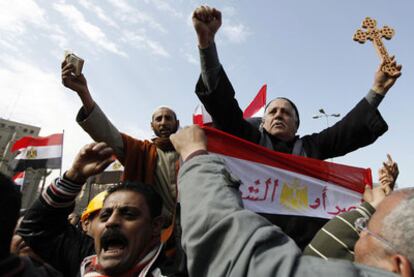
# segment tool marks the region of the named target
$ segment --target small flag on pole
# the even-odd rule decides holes
[[[20,191],[22,190],[24,182],[25,174],[25,172],[18,172],[17,174],[13,176],[13,180],[15,184],[19,187],[20,187]]]
[[[266,104],[266,96],[267,86],[265,83],[261,88],[255,97],[252,101],[244,111],[242,117],[246,119],[251,118],[263,117]],[[208,125],[207,126],[211,125],[213,121],[211,116],[202,104],[198,104],[193,114],[193,123],[202,126]]]
[[[256,96],[246,109],[244,110],[243,115],[244,118],[261,117],[264,115],[264,112],[266,104],[266,96],[267,86],[265,83],[259,91]]]
[[[56,169],[60,168],[62,159],[63,136],[62,132],[58,134],[54,134],[46,137],[35,137],[27,136],[22,138],[14,143],[11,150],[12,153],[18,151],[19,153],[14,160],[14,171],[24,171],[25,169],[30,167],[34,169],[43,168],[49,168]]]
[[[210,114],[206,111],[205,107],[201,104],[198,104],[193,114],[193,124],[196,124],[201,126],[205,125],[210,124],[212,123],[212,119]]]

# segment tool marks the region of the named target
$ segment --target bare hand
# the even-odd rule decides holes
[[[86,79],[82,73],[80,76],[75,76],[74,73],[75,68],[73,64],[69,64],[65,61],[63,61],[61,65],[62,70],[61,74],[62,80],[63,85],[68,88],[78,93],[79,94],[84,94],[88,92],[87,82]]]
[[[207,138],[203,130],[197,125],[191,125],[193,126],[186,127],[180,130],[174,134],[169,137],[176,150],[181,156],[184,162],[190,154],[198,150],[207,150]]]
[[[383,163],[383,167],[379,169],[379,179],[381,188],[383,189],[386,195],[388,195],[394,188],[396,180],[399,174],[398,164],[392,160],[392,158],[388,153],[387,156],[387,161]]]
[[[71,180],[78,183],[82,183],[86,182],[87,178],[94,175],[101,173],[113,160],[113,150],[103,142],[98,143],[92,143],[87,145],[83,147],[77,155],[71,167],[65,174],[66,177]]]
[[[372,89],[373,90],[377,93],[384,96],[388,91],[394,84],[396,81],[401,75],[401,73],[402,65],[397,65],[396,62],[395,57],[394,55],[391,59],[391,64],[397,68],[397,72],[395,72],[392,76],[386,73],[384,73],[381,69],[383,65],[384,67],[385,61],[383,61],[375,74],[374,83]]]
[[[207,48],[214,40],[215,35],[217,31],[220,27],[222,22],[221,17],[221,12],[217,9],[206,6],[199,6],[193,13],[192,17],[193,25],[197,34],[200,48]]]
[[[73,64],[68,63],[64,60],[61,65],[62,71],[61,76],[63,85],[68,88],[78,93],[78,94],[81,99],[84,108],[86,113],[88,114],[94,109],[95,103],[88,89],[87,83],[86,79],[83,74],[76,76],[73,74],[75,69]]]
[[[381,201],[387,196],[381,187],[375,187],[372,189],[367,185],[366,184],[365,189],[363,196],[364,201],[370,203],[375,209]]]

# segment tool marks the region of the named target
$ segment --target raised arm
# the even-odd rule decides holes
[[[69,214],[73,209],[75,200],[83,185],[88,177],[103,171],[108,164],[112,162],[112,157],[113,151],[104,143],[92,143],[81,149],[70,168],[62,178],[57,178],[39,197],[28,211],[21,224],[18,230],[18,234],[23,237],[26,243],[47,262],[63,273],[67,276],[75,276],[79,270],[79,266],[83,258],[94,253],[93,240],[88,236],[82,233],[68,222],[67,218]]]
[[[380,95],[385,96],[391,87],[395,84],[396,80],[400,77],[402,73],[401,74],[402,65],[397,65],[396,62],[395,57],[394,55],[391,59],[391,64],[398,70],[392,75],[390,75],[380,70],[385,65],[385,61],[382,62],[377,71],[374,78],[374,82],[372,88],[373,91]]]
[[[85,77],[81,72],[81,76],[75,76],[74,73],[75,68],[73,64],[68,63],[64,60],[61,65],[62,70],[61,71],[62,84],[66,87],[76,92],[81,100],[83,104],[83,108],[86,114],[90,114],[95,106],[95,103],[90,93],[87,85],[87,81]]]
[[[383,162],[383,166],[380,168],[378,172],[380,185],[386,195],[390,194],[394,188],[396,183],[397,178],[399,174],[398,164],[394,161],[393,160],[390,154],[387,154],[387,161]]]
[[[180,192],[182,236],[183,247],[187,254],[188,261],[187,265],[190,276],[290,276],[293,270],[294,261],[300,253],[295,243],[278,228],[259,215],[244,209],[240,196],[238,180],[227,171],[224,160],[214,155],[201,155],[206,153],[206,138],[203,131],[199,127],[192,126],[184,129],[171,136],[171,140],[177,150],[185,161],[180,170],[178,181]]]
[[[401,74],[402,65],[395,65],[398,70],[393,76],[381,71],[382,63],[375,73],[372,87],[369,92],[350,112],[334,125],[326,129],[321,132],[310,135],[304,137],[304,143],[307,149],[314,152],[309,155],[322,160],[334,157],[341,156],[371,144],[375,141],[388,130],[388,125],[382,117],[378,108],[385,95],[394,84]],[[392,58],[394,65],[397,62]]]
[[[193,13],[192,19],[194,28],[196,32],[200,56],[201,74],[196,86],[196,93],[208,112],[212,117],[215,127],[231,134],[259,144],[260,136],[260,132],[243,118],[243,112],[240,108],[235,96],[235,92],[222,66],[219,61],[217,50],[214,40],[215,36],[221,25],[222,21],[221,12],[214,8],[206,6],[199,6]]]
[[[62,64],[62,84],[66,87],[77,93],[83,104],[83,106],[78,113],[76,119],[79,124],[91,137],[95,141],[107,143],[114,151],[117,157],[122,161],[125,156],[124,153],[124,145],[121,134],[115,126],[111,122],[93,99],[87,85],[87,81],[83,73],[79,76],[74,75],[74,66],[63,61]]]

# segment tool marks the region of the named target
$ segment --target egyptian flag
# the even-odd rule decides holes
[[[213,128],[203,127],[207,136],[208,146],[208,151],[224,158],[230,172],[241,180],[240,190],[245,208],[261,214],[295,215],[300,216],[323,218],[331,218],[345,211],[349,211],[358,207],[361,202],[365,185],[372,185],[371,170],[339,164],[288,154],[273,151],[261,146],[241,139]]]
[[[266,103],[266,96],[267,86],[265,83],[252,101],[244,111],[243,114],[243,118],[247,119],[250,118],[261,118],[264,114]],[[202,126],[206,126],[204,125],[210,126],[212,123],[212,118],[203,105],[199,104],[196,108],[193,114],[193,123]]]
[[[14,178],[12,178],[16,186],[18,186],[20,188],[20,192],[22,190],[24,182],[25,174],[25,172],[19,172],[12,177]]]
[[[18,151],[18,155],[14,158],[14,171],[24,171],[25,169],[30,167],[34,169],[45,168],[49,168],[56,169],[61,167],[63,144],[63,133],[55,134],[46,137],[35,137],[27,136],[22,138],[14,143],[11,150],[12,153]]]
[[[195,110],[193,114],[193,124],[196,124],[202,126],[206,125],[210,125],[212,124],[212,120],[211,116],[206,110],[204,106],[205,105],[200,104],[198,105],[197,105]]]
[[[244,110],[243,115],[244,118],[262,117],[264,114],[264,112],[266,104],[266,96],[267,86],[265,83],[259,91],[256,96],[246,109]]]

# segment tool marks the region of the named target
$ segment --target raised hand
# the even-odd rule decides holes
[[[375,92],[384,96],[388,91],[394,84],[396,81],[401,75],[401,73],[402,65],[397,65],[396,63],[395,56],[394,56],[392,57],[391,58],[391,64],[393,67],[394,65],[397,70],[392,76],[382,71],[381,68],[385,65],[385,61],[382,62],[377,71],[375,74],[374,83],[372,88]]]
[[[176,150],[181,156],[184,162],[190,154],[198,150],[207,150],[207,138],[203,130],[197,125],[191,125],[193,126],[186,127],[180,130],[174,134],[169,137]]]
[[[77,155],[73,162],[71,168],[64,174],[67,178],[78,183],[82,183],[86,182],[87,178],[94,175],[101,173],[113,160],[113,151],[104,141],[99,143],[92,143],[87,145],[83,147]]]
[[[215,35],[217,31],[220,27],[222,22],[221,17],[221,12],[217,9],[206,6],[199,6],[193,13],[192,17],[193,25],[197,34],[200,49],[207,48],[214,40]]]
[[[375,187],[372,189],[367,185],[366,184],[365,189],[363,196],[364,201],[370,203],[375,209],[379,204],[386,196],[386,195],[384,191],[381,187]]]
[[[82,73],[80,76],[76,76],[73,74],[75,69],[74,65],[66,62],[67,61],[63,61],[61,65],[62,70],[61,75],[62,80],[62,84],[66,87],[78,93],[79,94],[83,94],[87,92],[88,90],[87,83],[86,79]]]
[[[79,76],[74,76],[74,65],[63,61],[61,65],[61,72],[62,84],[66,87],[76,92],[79,96],[83,104],[85,111],[89,114],[93,110],[95,103],[88,89],[87,81],[83,74]]]
[[[383,167],[380,168],[378,173],[379,175],[379,179],[381,188],[383,189],[386,195],[388,195],[394,188],[396,180],[399,174],[398,164],[395,162],[389,154],[387,154],[387,161],[383,163]]]

